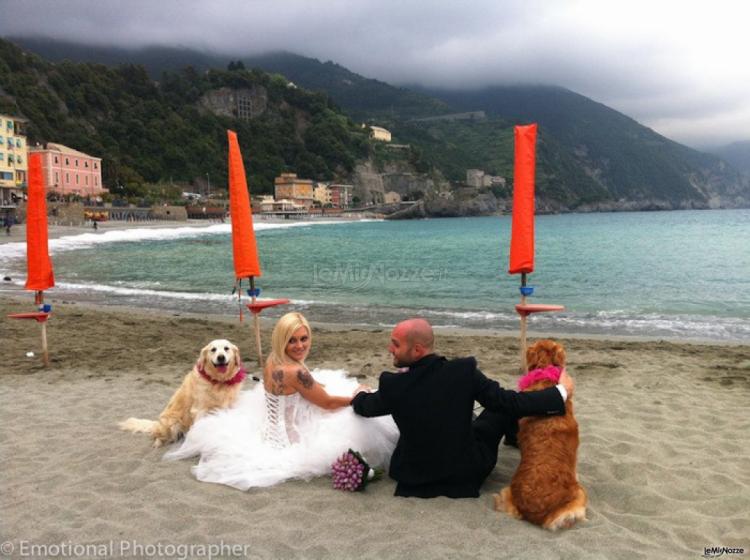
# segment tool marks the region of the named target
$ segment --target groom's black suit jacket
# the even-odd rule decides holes
[[[497,443],[502,434],[497,434],[494,450],[487,450],[487,446],[477,440],[472,417],[474,402],[478,401],[487,410],[499,413],[510,419],[532,415],[556,415],[565,413],[564,403],[559,391],[554,387],[539,391],[523,393],[502,389],[496,381],[489,379],[478,369],[475,358],[464,358],[452,360],[434,354],[423,357],[403,373],[381,373],[378,391],[371,393],[361,392],[354,397],[352,405],[357,414],[368,417],[391,414],[400,431],[400,437],[391,459],[389,475],[398,482],[396,495],[427,497],[443,495],[451,497],[477,497],[482,483],[494,466],[497,455]]]

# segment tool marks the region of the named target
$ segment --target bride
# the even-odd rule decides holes
[[[200,461],[191,469],[198,480],[224,484],[244,490],[253,487],[266,487],[291,479],[305,479],[328,474],[332,463],[350,448],[361,453],[371,466],[386,467],[398,438],[398,430],[390,416],[370,419],[357,416],[349,406],[353,394],[362,389],[354,380],[347,378],[343,370],[309,370],[304,363],[311,346],[311,328],[302,314],[292,312],[280,318],[272,333],[272,350],[265,367],[263,383],[241,394],[234,407],[205,416],[196,421],[180,446],[164,455],[168,459],[181,459],[200,455]]]

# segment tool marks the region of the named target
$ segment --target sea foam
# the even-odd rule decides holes
[[[86,233],[62,237],[49,240],[48,245],[50,256],[60,252],[85,249],[101,244],[130,242],[185,239],[213,235],[227,235],[231,233],[231,223],[202,226],[159,227],[139,228],[133,228],[118,230],[109,230],[99,233]],[[12,262],[26,257],[26,242],[12,242],[0,245],[0,273],[5,273]],[[253,225],[256,232],[297,227],[351,223],[346,221],[320,220],[306,222],[276,223],[264,223],[260,221]]]

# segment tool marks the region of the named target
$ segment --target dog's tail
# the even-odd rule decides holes
[[[140,419],[131,417],[117,424],[122,430],[136,433],[145,433],[153,435],[158,422],[152,420]]]

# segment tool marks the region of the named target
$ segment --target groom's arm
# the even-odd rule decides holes
[[[363,392],[358,393],[352,400],[352,406],[356,414],[366,417],[370,417],[381,416],[391,414],[391,412],[389,408],[383,400],[380,392],[378,391],[373,393]]]
[[[500,412],[505,412],[517,417],[530,416],[561,415],[565,413],[565,402],[560,390],[556,387],[551,387],[540,391],[520,392],[504,389],[495,381],[488,378],[479,370],[475,368],[474,378],[475,399],[488,410]]]
[[[384,373],[380,376],[379,390],[375,392],[360,392],[353,398],[351,404],[356,414],[366,417],[371,417],[387,415],[393,413],[384,395],[383,391],[384,377],[388,374]]]

